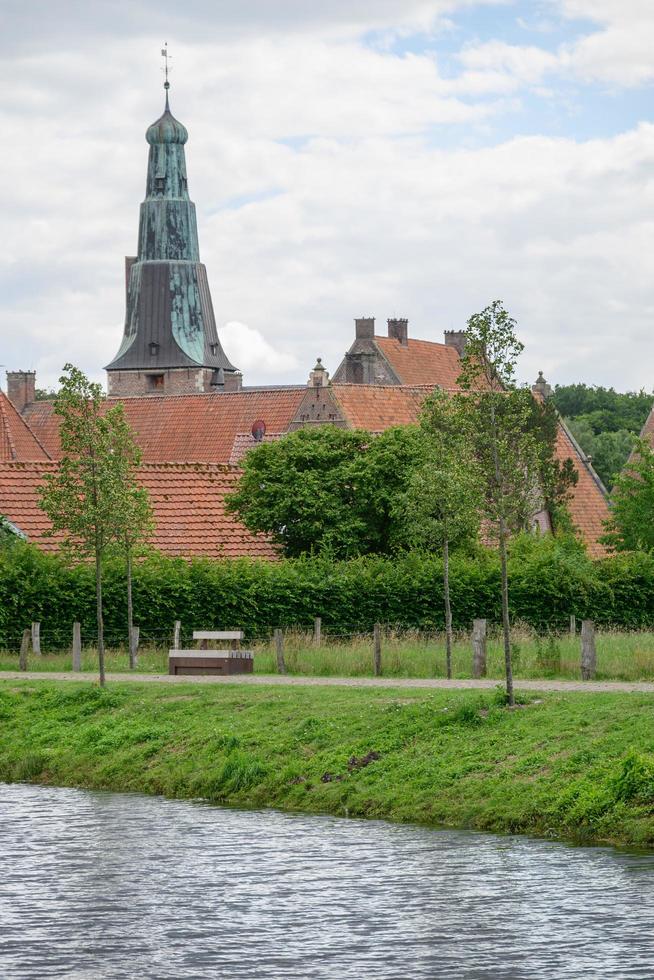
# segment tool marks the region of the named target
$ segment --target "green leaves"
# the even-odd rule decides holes
[[[617,477],[613,490],[611,516],[606,525],[607,533],[602,541],[611,548],[618,551],[628,550],[654,552],[654,452],[646,439],[638,439],[632,457],[623,472]]]

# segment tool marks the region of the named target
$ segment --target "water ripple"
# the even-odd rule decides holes
[[[34,980],[62,977],[72,980],[203,980],[207,978],[250,980],[450,980],[580,980],[584,978],[647,980],[654,976],[654,855],[624,853],[605,848],[573,848],[541,841],[328,818],[239,811],[131,795],[0,784],[0,976],[5,980]]]

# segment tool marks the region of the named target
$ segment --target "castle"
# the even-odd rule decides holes
[[[205,266],[200,261],[195,207],[189,196],[185,154],[188,132],[171,113],[166,79],[165,109],[145,133],[149,149],[145,198],[140,209],[137,256],[125,259],[126,311],[124,332],[117,354],[107,366],[108,400],[120,399],[144,456],[139,478],[151,495],[156,524],[153,544],[167,555],[233,557],[245,555],[275,558],[278,552],[265,536],[253,535],[224,511],[224,495],[234,488],[243,454],[262,440],[273,440],[298,427],[328,424],[377,432],[417,420],[423,400],[436,387],[456,392],[465,332],[446,331],[443,344],[411,338],[407,319],[388,319],[386,336],[376,334],[374,318],[355,319],[355,339],[331,378],[319,358],[305,384],[249,388],[220,345]],[[59,457],[58,421],[52,402],[35,399],[36,377],[31,371],[8,371],[6,395],[0,392],[0,510],[23,535],[43,549],[57,548],[56,540],[44,536],[49,523],[38,507],[37,488]],[[571,515],[592,554],[603,553],[599,540],[608,513],[605,492],[588,459],[561,422],[557,438],[557,457],[572,459],[579,478],[570,503]],[[534,518],[543,529],[550,528],[549,515],[543,512]],[[549,389],[541,375],[534,389],[545,397]]]

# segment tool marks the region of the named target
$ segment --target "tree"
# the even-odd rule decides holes
[[[270,533],[288,556],[325,553],[337,558],[347,558],[372,552],[388,553],[393,546],[392,508],[398,492],[403,489],[418,452],[419,435],[416,426],[391,429],[377,436],[362,430],[348,430],[333,426],[321,426],[315,429],[301,429],[251,450],[243,461],[243,473],[236,491],[227,497],[227,511],[236,514],[251,531]]]
[[[408,545],[421,549],[441,550],[443,555],[443,592],[446,632],[446,669],[448,678],[452,677],[452,620],[449,573],[451,548],[470,542],[478,538],[480,518],[480,482],[468,427],[469,414],[463,410],[463,404],[438,389],[425,401],[420,421],[422,440],[422,460],[413,470],[407,488],[395,504]]]
[[[593,467],[606,487],[610,490],[613,486],[616,478],[629,458],[637,439],[637,435],[625,429],[595,433],[588,416],[582,415],[565,420],[572,434],[592,462]]]
[[[119,410],[112,419],[113,429],[113,457],[121,462],[123,484],[122,503],[117,516],[116,537],[115,547],[124,558],[126,563],[128,644],[130,668],[134,669],[136,665],[136,652],[133,640],[132,568],[134,557],[151,536],[154,528],[153,514],[147,490],[137,484],[135,477],[136,469],[140,465],[142,454],[134,439],[132,431],[124,417],[121,404]]]
[[[468,320],[460,379],[462,411],[470,413],[469,426],[481,480],[482,511],[488,531],[497,541],[501,564],[502,614],[507,698],[510,705],[514,705],[507,565],[507,547],[510,535],[531,527],[534,516],[547,501],[564,502],[567,485],[573,480],[572,468],[559,466],[554,459],[554,441],[556,430],[552,423],[551,411],[537,402],[529,389],[517,387],[515,381],[516,362],[524,347],[516,337],[514,321],[497,299],[488,307]]]
[[[95,566],[96,612],[100,685],[105,684],[104,638],[102,584],[103,561],[109,549],[114,546],[124,532],[124,514],[133,490],[133,454],[126,452],[126,424],[120,403],[105,412],[101,386],[90,382],[79,369],[68,363],[60,380],[61,386],[54,410],[60,418],[61,457],[56,472],[47,474],[41,490],[40,505],[52,523],[52,534],[63,533],[65,550],[77,557],[93,558]]]
[[[611,516],[606,523],[607,533],[601,541],[614,551],[654,551],[654,452],[646,439],[638,439],[632,455],[625,469],[616,479],[612,496]]]

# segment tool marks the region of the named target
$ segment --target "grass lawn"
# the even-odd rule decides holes
[[[371,676],[373,672],[372,638],[368,636],[326,637],[321,647],[315,648],[310,634],[293,632],[285,635],[285,656],[288,672],[292,674],[327,676]],[[516,627],[513,632],[514,673],[517,678],[555,678],[576,680],[580,679],[580,638],[553,634],[542,638],[526,627]],[[654,680],[654,632],[604,631],[597,634],[598,680]],[[382,666],[384,675],[390,677],[445,677],[445,643],[443,634],[406,633],[385,635],[383,643]],[[469,635],[458,634],[453,651],[453,673],[456,678],[470,678],[472,654]],[[139,671],[151,673],[168,673],[168,649],[144,648],[139,653]],[[502,679],[504,670],[502,640],[496,627],[488,635],[488,677]],[[255,672],[265,674],[276,673],[276,656],[271,642],[253,643]],[[71,670],[70,652],[29,658],[29,670]],[[109,650],[107,657],[107,671],[124,671],[129,669],[127,650]],[[16,670],[18,666],[17,652],[0,652],[0,670]],[[97,670],[97,653],[92,647],[83,651],[83,670]]]
[[[35,782],[206,799],[228,805],[329,813],[572,839],[654,847],[654,699],[640,694],[555,694],[535,696],[514,710],[507,709],[499,692],[476,692],[216,686],[112,684],[104,690],[87,684],[0,680],[0,780]]]

